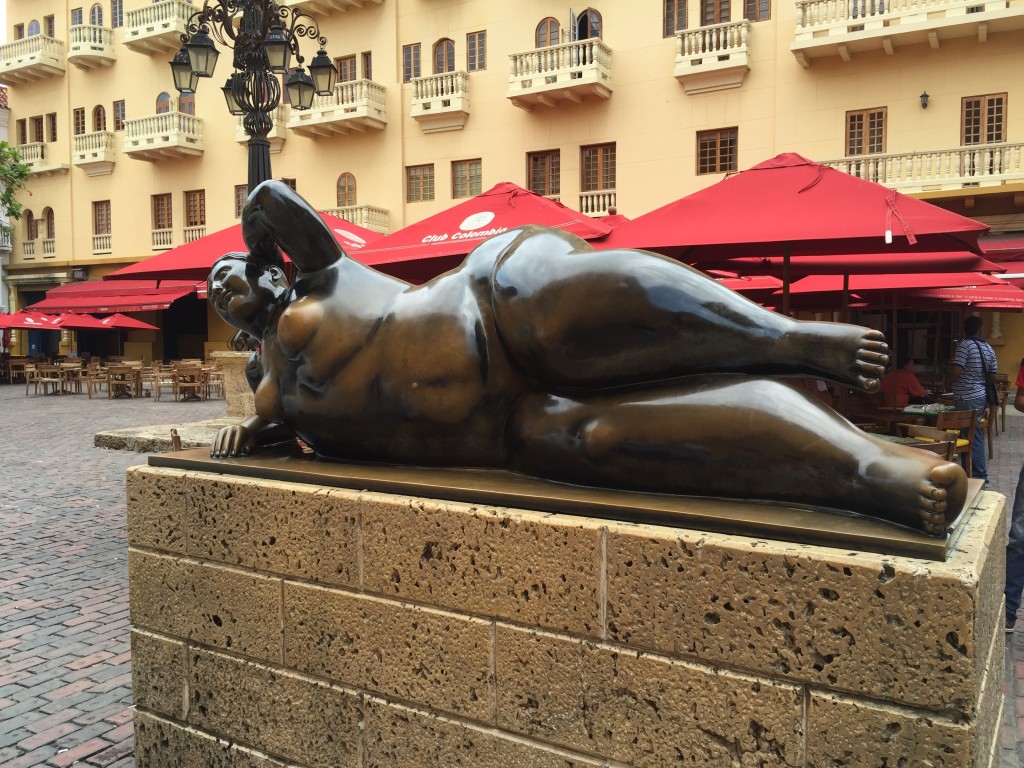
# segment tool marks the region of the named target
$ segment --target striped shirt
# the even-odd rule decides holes
[[[961,375],[953,382],[953,393],[958,400],[981,399],[986,398],[986,370],[993,375],[999,370],[996,356],[992,348],[985,340],[971,336],[959,342],[950,363],[963,369]]]

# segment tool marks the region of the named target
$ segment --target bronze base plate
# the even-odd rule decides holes
[[[257,455],[234,459],[211,459],[208,446],[149,456],[149,464],[153,466],[388,493],[556,513],[576,514],[628,523],[644,523],[834,547],[850,551],[862,551],[943,561],[955,542],[966,514],[978,506],[983,481],[970,479],[966,505],[945,537],[931,537],[917,531],[859,515],[755,502],[650,494],[566,485],[498,470],[429,468],[347,464],[321,460],[296,448],[262,449]]]

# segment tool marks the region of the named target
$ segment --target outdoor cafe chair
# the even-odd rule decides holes
[[[154,402],[161,400],[163,390],[167,390],[173,394],[174,390],[174,370],[172,366],[154,364],[153,371],[153,392]]]
[[[972,476],[973,465],[971,453],[971,448],[976,437],[977,417],[976,409],[958,411],[940,411],[937,415],[935,429],[957,432],[959,436],[956,441],[955,454],[960,457],[968,476]]]
[[[38,394],[40,386],[42,386],[43,394],[54,394],[58,395],[63,394],[63,388],[64,381],[60,367],[55,364],[39,364],[36,368],[36,374],[34,381],[36,394]]]
[[[948,431],[925,425],[911,424],[900,424],[899,426],[905,437],[915,438],[915,442],[906,443],[912,447],[936,453],[948,461],[953,461],[956,454],[956,437]]]
[[[60,371],[63,381],[64,391],[70,393],[81,394],[85,370],[79,361],[67,361],[59,364]]]
[[[178,366],[174,368],[173,379],[173,392],[175,400],[200,400],[204,399],[205,384],[203,370],[198,366]]]
[[[1009,377],[1005,374],[996,374],[995,381],[999,401],[998,406],[1000,417],[999,433],[1005,432],[1006,426],[1006,408],[1009,395]]]
[[[136,367],[128,365],[109,365],[107,371],[108,399],[138,397],[138,378],[139,372]]]
[[[107,371],[97,362],[89,365],[85,370],[83,377],[89,399],[92,399],[94,391],[98,392],[101,387],[107,387]]]

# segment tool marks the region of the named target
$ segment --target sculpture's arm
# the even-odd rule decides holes
[[[258,416],[254,416],[247,419],[240,424],[227,426],[220,429],[214,439],[211,448],[211,458],[228,458],[248,455],[256,445],[267,445],[281,442],[294,437],[293,433],[282,425],[267,422]]]
[[[256,259],[265,263],[278,263],[273,260],[278,247],[286,253],[299,271],[309,273],[325,268],[337,262],[346,255],[331,231],[316,211],[285,184],[274,179],[260,184],[251,194],[242,213],[242,234],[251,255]]]

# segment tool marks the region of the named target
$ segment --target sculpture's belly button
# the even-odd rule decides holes
[[[310,299],[302,299],[292,304],[282,313],[278,326],[278,340],[287,356],[293,356],[304,348],[313,336],[319,326],[323,316],[323,310],[320,304]]]

